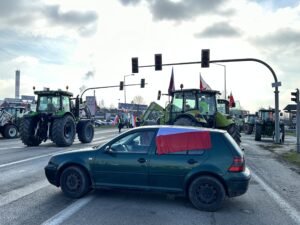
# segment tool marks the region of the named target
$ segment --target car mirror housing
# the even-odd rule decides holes
[[[113,153],[113,151],[110,146],[106,146],[104,151],[106,152],[104,153],[109,153],[109,154]]]

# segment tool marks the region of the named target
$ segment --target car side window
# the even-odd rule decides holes
[[[149,150],[153,139],[155,135],[155,131],[137,131],[139,132],[132,133],[120,139],[111,145],[111,147],[112,151],[116,152],[129,153],[148,153]]]

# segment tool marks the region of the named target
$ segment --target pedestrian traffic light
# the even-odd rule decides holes
[[[155,71],[161,71],[162,69],[162,54],[155,54]]]
[[[143,88],[145,87],[145,79],[143,77],[141,80],[141,86],[140,84],[141,88]]]
[[[123,90],[124,88],[124,82],[122,81],[120,81],[119,90]]]
[[[210,59],[210,49],[202,49],[201,58],[201,67],[203,68],[207,68],[209,67]]]
[[[295,92],[291,92],[292,97],[291,100],[297,103],[299,102],[299,89],[297,88]]]
[[[135,57],[133,58],[132,59],[132,73],[138,73],[139,72],[138,59],[139,58]]]

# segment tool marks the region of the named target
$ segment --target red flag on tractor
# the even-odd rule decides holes
[[[232,94],[232,93],[231,91],[229,98],[229,107],[235,107],[235,103],[234,98]]]
[[[172,69],[171,76],[168,90],[168,94],[171,95],[172,95],[172,93],[175,89],[174,76],[173,67]]]
[[[204,80],[201,75],[201,72],[200,74],[200,91],[209,90],[211,90],[211,88]]]

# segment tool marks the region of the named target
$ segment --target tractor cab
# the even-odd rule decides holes
[[[37,91],[33,92],[37,95],[38,95],[37,106],[37,112],[40,113],[45,113],[50,114],[50,113],[54,114],[60,112],[70,112],[71,110],[71,102],[70,97],[74,96],[73,95],[72,93],[65,91],[59,90],[55,91],[51,91],[49,90],[47,91]]]
[[[229,115],[229,101],[225,99],[217,99],[217,107],[219,112],[226,115]]]

